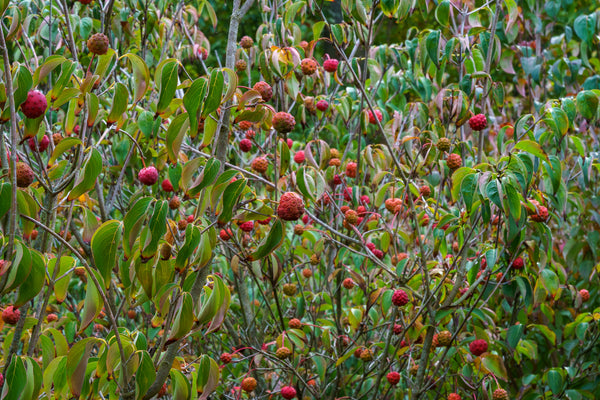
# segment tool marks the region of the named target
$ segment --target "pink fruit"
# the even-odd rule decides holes
[[[406,305],[409,301],[408,295],[405,291],[401,289],[396,289],[398,290],[395,290],[392,296],[392,303],[397,306],[402,306]]]
[[[283,386],[281,390],[281,394],[283,398],[288,400],[293,398],[296,397],[296,393],[297,395],[295,388],[291,386]]]
[[[390,385],[395,385],[399,383],[400,379],[400,374],[397,372],[395,371],[391,371],[393,372],[388,373],[386,377]]]
[[[47,102],[46,98],[42,92],[36,90],[28,91],[27,99],[21,104],[21,110],[26,117],[33,119],[40,117],[45,114],[47,107]]]
[[[252,141],[248,139],[242,139],[239,143],[239,147],[242,152],[247,152],[251,151],[252,147]]]
[[[139,181],[143,184],[148,186],[152,186],[153,185],[157,182],[158,178],[158,173],[157,169],[153,166],[143,168],[139,171],[138,176]]]
[[[173,192],[174,190],[174,188],[170,181],[167,179],[166,179],[162,181],[161,185],[162,189],[166,192]]]
[[[486,128],[487,124],[487,120],[485,115],[483,114],[477,114],[469,119],[469,125],[473,131],[480,131]]]
[[[339,62],[337,59],[327,59],[323,62],[323,66],[325,70],[326,71],[332,73],[337,71],[338,66]]]
[[[280,218],[285,221],[292,221],[296,220],[300,218],[304,212],[304,203],[302,197],[296,193],[292,192],[287,192],[282,195],[277,209],[277,213]]]
[[[469,348],[472,354],[476,355],[474,356],[479,356],[484,353],[488,350],[488,344],[485,340],[481,339],[477,339],[479,340],[475,340],[469,344]]]
[[[45,151],[48,147],[50,141],[48,136],[44,135],[41,140],[39,140],[37,144],[37,149],[36,146],[36,140],[33,136],[28,140],[28,144],[32,152],[38,151],[41,152]]]
[[[304,151],[301,150],[297,152],[296,153],[294,156],[294,161],[299,164],[303,163],[305,160],[305,156]]]
[[[19,310],[15,308],[12,305],[5,308],[2,313],[2,320],[6,323],[10,325],[14,325],[19,321],[21,314]]]
[[[316,103],[316,107],[319,111],[323,111],[327,110],[327,109],[329,105],[327,101],[325,100],[320,100]]]

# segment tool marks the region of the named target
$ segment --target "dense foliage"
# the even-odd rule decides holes
[[[600,399],[599,207],[600,25],[598,3],[575,0],[233,0],[225,2],[202,0],[0,0],[2,68],[0,83],[0,333],[0,399],[239,399],[243,398],[358,399]]]

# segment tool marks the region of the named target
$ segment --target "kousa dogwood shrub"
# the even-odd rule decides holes
[[[263,0],[206,1],[89,0],[36,2],[0,0],[2,68],[0,85],[0,399],[245,399],[546,399],[594,399],[600,397],[597,362],[600,352],[598,284],[600,231],[598,216],[599,23],[597,5],[579,0],[524,1],[398,0],[271,1]]]

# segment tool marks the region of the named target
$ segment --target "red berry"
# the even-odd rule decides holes
[[[293,398],[296,397],[296,393],[297,395],[295,388],[291,386],[285,386],[281,388],[281,394],[283,398],[288,400]]]
[[[474,356],[479,356],[484,353],[488,350],[488,344],[485,340],[481,339],[477,339],[479,340],[475,340],[469,344],[469,348],[472,354],[476,355]]]
[[[302,327],[302,323],[299,319],[295,318],[293,318],[289,320],[288,325],[290,329],[301,329]]]
[[[231,354],[227,353],[222,353],[220,357],[220,361],[224,364],[228,364],[232,361],[232,357]]]
[[[161,184],[162,189],[166,192],[173,192],[174,190],[174,188],[170,181],[168,179],[164,179]]]
[[[337,71],[338,66],[339,62],[337,59],[327,59],[323,62],[323,66],[325,70],[326,71],[332,73]]]
[[[52,322],[57,320],[58,318],[57,314],[51,313],[46,316],[47,322]]]
[[[461,167],[462,165],[462,159],[459,154],[451,153],[446,160],[447,167],[451,170],[455,170]]]
[[[138,178],[141,183],[148,186],[152,186],[153,185],[157,182],[158,178],[158,173],[157,169],[153,166],[152,166],[141,169],[138,174]]]
[[[515,269],[519,270],[523,269],[524,265],[524,261],[522,257],[518,257],[516,258],[515,258],[511,265],[512,265],[512,268]]]
[[[21,315],[20,311],[12,306],[12,305],[5,308],[2,313],[2,320],[6,323],[10,325],[15,325],[19,320]]]
[[[294,156],[294,161],[299,164],[303,163],[305,160],[305,156],[304,151],[300,150],[301,151],[296,152]]]
[[[270,100],[271,99],[273,95],[273,91],[270,85],[263,81],[259,81],[261,82],[257,82],[254,86],[253,89],[259,92],[262,98],[265,102]]]
[[[378,249],[371,250],[377,258],[381,260],[382,259],[384,258],[384,254],[382,250]]]
[[[398,372],[394,371],[393,371],[389,373],[388,373],[386,377],[388,381],[391,385],[395,385],[399,383],[400,379],[400,375]]]
[[[360,197],[360,201],[365,204],[369,204],[370,203],[370,199],[367,195],[363,195]]]
[[[227,229],[229,230],[222,229],[219,234],[220,238],[224,241],[228,241],[232,236],[231,230]]]
[[[420,187],[420,194],[424,197],[429,197],[431,193],[431,190],[429,186],[428,185],[424,185]]]
[[[37,90],[29,91],[26,99],[21,105],[21,110],[26,117],[33,119],[38,118],[45,114],[47,107],[47,100],[43,93]]]
[[[483,114],[477,114],[469,119],[469,125],[473,131],[480,131],[486,128],[487,124],[487,120],[485,115]]]
[[[39,139],[37,146],[36,145],[36,139],[33,137],[30,138],[28,142],[30,148],[33,152],[37,151],[41,152],[45,151],[48,147],[50,141],[48,136],[44,135],[40,141]]]
[[[87,46],[89,51],[94,54],[98,55],[102,55],[107,53],[109,46],[109,38],[102,33],[96,33],[89,38],[87,42]]]
[[[346,166],[346,176],[350,178],[355,178],[357,174],[357,163],[353,162],[348,162],[348,164]]]
[[[277,209],[277,213],[280,218],[285,221],[293,221],[301,218],[304,211],[304,202],[301,196],[296,193],[292,192],[287,192],[282,195]]]
[[[347,289],[351,289],[354,287],[355,283],[351,278],[347,278],[342,282],[342,286]]]
[[[254,390],[257,386],[257,382],[255,378],[251,377],[248,377],[244,378],[241,384],[241,386],[242,390],[246,392],[250,392]]]
[[[290,132],[294,129],[296,122],[294,117],[290,114],[286,112],[277,112],[272,119],[272,124],[274,129],[279,133],[286,133]]]
[[[252,141],[248,139],[242,139],[239,143],[239,147],[242,152],[247,152],[251,151],[252,147]]]
[[[376,124],[378,119],[378,121],[382,121],[383,116],[381,111],[379,110],[375,110],[375,116],[369,109],[368,114],[369,118],[369,122],[372,124]],[[374,118],[377,117],[377,120]]]
[[[251,232],[254,228],[254,222],[252,221],[248,221],[240,224],[239,223],[239,227],[242,231],[247,232]]]
[[[501,388],[497,388],[493,393],[493,400],[508,400],[508,395],[507,391]]]
[[[16,162],[17,187],[25,188],[32,184],[35,178],[34,173],[30,166],[23,162]]]
[[[312,59],[306,58],[301,61],[301,70],[303,74],[308,76],[312,75],[316,72],[318,65],[316,61]]]
[[[258,224],[263,225],[268,225],[270,223],[271,219],[271,217],[267,217],[266,219],[262,220],[257,220]]]
[[[450,393],[447,398],[447,400],[462,400],[461,396],[456,393]]]
[[[316,108],[320,111],[326,111],[329,105],[327,101],[325,100],[319,100],[316,104]]]
[[[588,290],[584,289],[581,289],[579,292],[580,295],[582,299],[582,302],[586,302],[590,299],[590,295]]]
[[[396,289],[398,290],[395,290],[392,296],[392,303],[397,306],[402,306],[406,305],[409,301],[408,295],[405,291],[401,289]]]
[[[293,143],[292,139],[288,138],[287,141],[287,145],[289,149],[291,149],[293,145]]]
[[[401,325],[399,324],[394,324],[393,329],[394,336],[395,335],[400,335],[403,329]]]

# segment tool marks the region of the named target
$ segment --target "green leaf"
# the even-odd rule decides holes
[[[167,200],[158,200],[156,204],[148,226],[149,234],[143,244],[141,254],[142,258],[148,259],[154,256],[157,250],[159,241],[162,239],[167,230],[166,220],[168,211],[169,209]]]
[[[577,108],[579,112],[584,118],[588,120],[592,120],[596,119],[600,98],[593,91],[589,90],[585,90],[578,93],[576,98],[576,102]]]
[[[434,31],[430,32],[426,39],[426,49],[430,59],[435,64],[438,69],[439,67],[439,43],[441,34],[439,30]]]
[[[180,371],[175,369],[171,369],[170,374],[173,387],[172,398],[174,400],[189,400],[191,395],[190,391],[191,391],[190,383],[184,374]]]
[[[170,123],[166,133],[166,147],[168,156],[171,163],[176,163],[179,155],[179,153],[185,134],[189,128],[189,121],[187,113],[181,113]]]
[[[273,252],[277,248],[282,244],[285,238],[285,229],[284,224],[278,217],[274,223],[271,227],[269,232],[262,244],[258,247],[256,251],[249,256],[249,259],[254,261],[259,260],[267,256]]]
[[[151,357],[147,351],[139,351],[140,356],[141,354],[139,367],[135,379],[139,394],[145,394],[156,378],[156,371],[153,364]]]
[[[191,187],[185,192],[191,197],[195,197],[202,190],[212,184],[217,178],[219,174],[220,165],[220,161],[215,158],[210,158],[206,163],[206,164],[200,173],[198,177]]]
[[[76,181],[73,188],[67,197],[69,201],[73,200],[85,193],[93,189],[97,178],[102,171],[102,157],[100,153],[97,149],[93,148],[90,152],[85,164]]]
[[[502,200],[504,207],[505,212],[509,215],[516,221],[520,219],[522,207],[521,206],[521,197],[518,191],[511,184],[507,182],[503,182],[502,187],[505,196]]]
[[[5,183],[0,184],[0,219],[4,217],[11,207],[11,192],[12,194],[11,184],[7,182],[3,182]]]
[[[448,26],[449,20],[450,7],[450,3],[449,0],[442,0],[438,5],[435,11],[435,17],[439,24],[443,26],[444,27]]]
[[[52,258],[48,260],[48,272],[50,276],[54,276],[54,269],[58,267],[59,269],[56,275],[58,277],[63,277],[59,279],[55,282],[54,289],[55,296],[58,303],[62,303],[66,298],[67,294],[67,290],[70,282],[70,277],[64,275],[71,269],[75,266],[75,259],[69,256],[62,255],[60,259],[60,263],[57,267],[56,263],[58,258]]]
[[[145,198],[139,199],[127,213],[123,221],[124,226],[123,233],[123,247],[124,253],[127,258],[131,257],[132,247],[138,237],[141,230],[149,209],[153,200],[150,196]]]
[[[117,266],[117,251],[121,241],[123,230],[123,226],[120,221],[114,220],[109,220],[102,224],[95,232],[91,240],[91,248],[95,264],[99,271],[104,281],[106,290],[110,288],[112,270]]]
[[[507,334],[507,342],[510,347],[514,349],[519,342],[522,336],[524,330],[524,326],[521,324],[517,324],[519,325],[514,325],[509,328]]]
[[[44,256],[36,250],[30,248],[31,264],[31,270],[27,279],[23,282],[19,288],[17,300],[12,304],[16,307],[20,307],[39,294],[44,285],[46,276],[46,264]]]
[[[118,81],[115,85],[115,88],[112,106],[111,110],[107,118],[107,124],[111,125],[118,121],[126,110],[127,108],[129,97],[129,93],[126,86]]]
[[[6,281],[6,286],[1,294],[8,293],[21,285],[30,275],[32,268],[32,259],[31,252],[27,246],[21,242],[15,242],[15,255],[8,273],[8,277]]]
[[[170,338],[166,341],[165,346],[176,341],[186,335],[191,329],[194,323],[193,301],[191,295],[185,291],[182,295],[177,307],[176,315],[173,324]]]
[[[156,114],[158,115],[163,114],[171,102],[175,94],[178,83],[178,73],[179,63],[173,59],[167,59],[159,64],[155,77],[155,82],[160,82],[159,91],[159,97],[156,109]]]
[[[507,379],[507,372],[502,359],[499,355],[494,354],[490,353],[487,353],[481,356],[482,362],[483,367],[493,374],[497,377],[502,379],[506,381]]]
[[[66,374],[71,392],[71,393],[76,399],[80,396],[84,382],[88,361],[94,346],[105,342],[101,339],[92,337],[88,337],[76,342],[70,350],[67,356],[66,367]]]
[[[127,57],[130,61],[133,69],[133,77],[134,98],[135,102],[139,102],[144,96],[149,87],[150,81],[150,76],[148,67],[142,58],[135,54],[127,53],[120,57],[120,59]]]
[[[16,72],[15,76],[13,80],[13,84],[14,102],[17,109],[27,98],[28,93],[32,87],[33,83],[33,79],[29,70],[25,65],[20,65]]]
[[[211,358],[207,355],[203,355],[200,357],[196,378],[196,389],[198,393],[202,393],[199,400],[207,399],[210,395],[218,386],[220,375],[220,368],[216,361]]]
[[[218,70],[212,70],[210,78],[208,88],[208,93],[206,98],[203,104],[202,112],[202,116],[206,117],[213,112],[217,110],[221,103],[224,85],[224,77],[222,72]]]
[[[547,289],[550,294],[556,294],[559,287],[559,282],[558,277],[555,272],[549,269],[542,270],[539,278],[544,287]]]
[[[83,332],[88,325],[95,320],[102,310],[104,306],[104,302],[97,287],[95,285],[91,279],[89,279],[86,288],[86,296],[84,302],[81,318],[79,333]],[[102,277],[97,271],[93,270],[92,271],[99,283],[102,282]]]
[[[198,134],[198,112],[206,94],[208,82],[205,78],[201,77],[193,81],[183,97],[183,103],[187,112],[188,118],[189,116],[190,136],[193,138]]]
[[[3,387],[2,395],[2,400],[21,400],[21,397],[27,383],[27,376],[24,363],[21,357],[15,356],[12,359],[7,369],[5,379],[5,383]]]
[[[231,220],[233,213],[233,209],[238,203],[238,201],[243,192],[246,187],[247,181],[246,179],[238,179],[227,186],[223,194],[222,205],[223,205],[221,213],[219,215],[217,222],[219,225],[223,225],[227,223]]]
[[[548,156],[537,142],[530,140],[521,140],[515,145],[515,149],[523,150],[539,158],[549,162]]]

